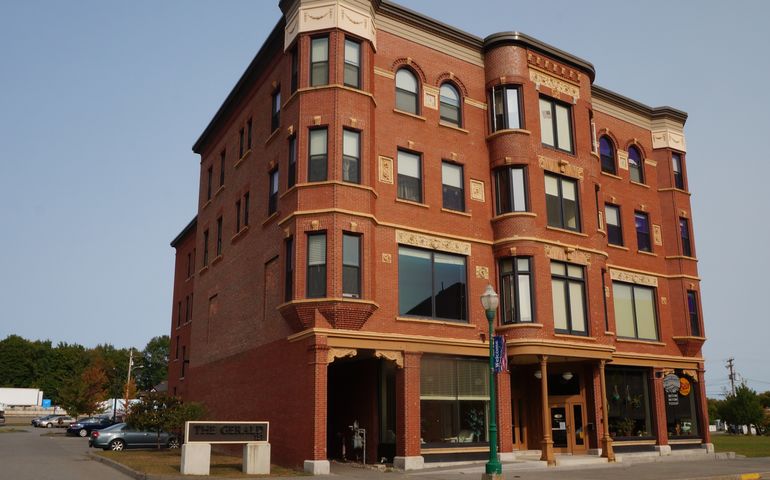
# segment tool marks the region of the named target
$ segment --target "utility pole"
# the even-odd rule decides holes
[[[729,370],[729,379],[731,384],[731,388],[732,394],[734,397],[736,393],[735,387],[735,383],[736,375],[734,371],[734,358],[732,357],[727,360],[727,364],[726,368]]]

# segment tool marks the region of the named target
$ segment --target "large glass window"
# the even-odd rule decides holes
[[[306,294],[308,298],[317,298],[326,296],[326,233],[314,233],[307,236],[307,292]]]
[[[609,244],[621,246],[623,245],[622,231],[620,215],[620,209],[617,205],[605,204],[605,213],[608,242]]]
[[[440,88],[440,119],[443,121],[459,127],[461,126],[461,109],[462,99],[457,89],[451,83],[443,83]]]
[[[343,181],[355,183],[360,183],[360,132],[347,129],[343,129],[343,158],[342,169]]]
[[[503,324],[530,322],[534,321],[532,296],[533,284],[530,257],[513,257],[500,260],[501,318]]]
[[[504,129],[516,129],[521,128],[520,101],[520,89],[518,86],[506,85],[502,85],[494,88],[492,92],[491,107],[491,128],[492,132]]]
[[[682,251],[682,255],[689,257],[692,257],[692,250],[690,238],[690,233],[689,222],[687,218],[681,217],[680,216],[679,221]]]
[[[568,105],[549,98],[541,97],[539,102],[540,108],[541,139],[542,143],[548,146],[571,153],[573,152],[572,137],[571,114],[571,107]]]
[[[658,340],[655,299],[655,291],[652,287],[618,282],[613,282],[613,294],[617,337],[632,338],[647,340]]]
[[[487,360],[463,359],[446,357],[424,356],[421,361],[420,382],[420,391],[421,443],[425,446],[438,446],[442,444],[463,444],[488,442],[489,388],[489,366]]]
[[[527,211],[526,176],[526,172],[525,167],[514,166],[495,170],[496,202],[496,211],[498,215],[506,213]]]
[[[674,152],[672,155],[672,168],[674,176],[674,185],[676,188],[684,190],[684,179],[682,167],[681,154]]]
[[[545,178],[546,201],[548,225],[554,227],[562,228],[576,231],[580,231],[579,207],[577,182],[578,181],[546,173]]]
[[[419,86],[417,78],[411,71],[406,68],[402,68],[396,72],[395,78],[396,88],[395,92],[396,98],[396,109],[411,113],[415,115],[419,113],[419,104],[418,102]]]
[[[281,99],[280,86],[275,90],[272,96],[271,103],[271,132],[279,128],[280,122]]]
[[[690,331],[691,335],[696,336],[702,336],[699,317],[699,313],[697,292],[692,290],[687,290],[687,304],[690,323]]]
[[[664,377],[664,387],[666,399],[666,410],[667,428],[669,439],[686,438],[697,438],[699,434],[697,400],[698,385],[693,378],[678,371]],[[666,390],[667,382],[671,382],[671,390]],[[674,390],[678,378],[679,389]]]
[[[311,45],[311,71],[310,75],[311,79],[310,86],[319,86],[328,84],[329,80],[329,41],[328,37],[312,38]]]
[[[269,188],[268,211],[268,215],[275,213],[277,209],[278,194],[279,186],[279,178],[278,169],[276,168],[269,173]]]
[[[399,314],[404,315],[428,317],[467,322],[466,257],[440,252],[424,250],[401,246],[399,250]]]
[[[616,174],[615,148],[611,140],[607,136],[602,136],[600,139],[599,151],[600,149],[601,167],[602,171],[612,174]]]
[[[637,247],[639,251],[650,252],[652,251],[652,247],[650,237],[649,218],[647,214],[642,212],[635,212],[635,224],[637,235]]]
[[[344,85],[355,88],[360,88],[361,44],[357,42],[346,38],[344,49]]]
[[[458,211],[465,211],[464,199],[463,176],[463,166],[446,162],[442,162],[442,184],[443,208]]]
[[[630,176],[631,181],[639,183],[644,183],[645,179],[644,173],[643,162],[641,155],[639,151],[635,146],[630,146],[628,152],[628,161]]]
[[[361,238],[359,235],[343,234],[343,296],[358,298],[361,296],[361,247],[360,243]]]
[[[327,180],[327,129],[324,128],[310,130],[309,141],[309,157],[308,182],[323,181]]]
[[[585,287],[584,270],[581,266],[558,262],[551,262],[552,290],[554,328],[557,332],[578,335],[588,335],[585,304]]]
[[[608,366],[605,371],[608,407],[608,419],[610,435],[615,440],[633,440],[654,438],[651,409],[651,402],[648,375],[648,371],[643,369],[623,368]]]
[[[420,155],[409,152],[398,150],[397,168],[398,174],[397,180],[398,184],[397,191],[398,198],[418,202],[422,202],[421,168],[421,159]]]

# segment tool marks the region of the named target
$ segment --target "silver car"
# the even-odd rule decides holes
[[[106,450],[121,451],[127,448],[155,448],[159,443],[161,447],[165,447],[173,449],[180,447],[180,440],[175,436],[166,432],[161,432],[159,440],[157,432],[147,431],[141,431],[133,429],[125,423],[119,423],[104,429],[93,431],[89,439],[89,447],[100,448]]]

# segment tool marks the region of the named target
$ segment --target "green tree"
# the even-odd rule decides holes
[[[732,393],[728,394],[719,409],[719,413],[726,422],[737,425],[761,425],[764,418],[764,411],[760,403],[759,397],[755,391],[751,389],[744,383],[737,387],[734,396]],[[748,434],[751,434],[750,427]]]
[[[770,391],[766,391],[758,395],[759,396],[760,404],[765,408],[770,408]]]
[[[191,402],[185,404],[177,397],[171,396],[165,393],[151,392],[141,398],[140,402],[131,405],[126,421],[128,425],[136,429],[156,432],[156,446],[160,449],[160,433],[164,431],[175,434],[180,439],[185,422],[202,418],[205,414],[204,408],[199,404]]]
[[[169,336],[165,335],[152,338],[147,344],[141,353],[138,362],[144,367],[137,370],[137,385],[140,390],[149,391],[158,384],[167,379],[167,373],[170,343]]]
[[[0,387],[29,388],[33,386],[35,379],[34,360],[33,343],[17,335],[10,335],[0,342]]]
[[[106,395],[104,386],[107,381],[107,377],[102,369],[96,366],[87,367],[80,375],[75,375],[68,380],[64,385],[61,391],[61,406],[72,416],[78,416],[82,414],[89,414],[97,412],[99,408],[99,403],[106,399]]]
[[[720,400],[709,398],[708,397],[707,401],[709,422],[710,424],[714,424],[717,419],[721,419],[719,412],[720,405],[724,402]]]

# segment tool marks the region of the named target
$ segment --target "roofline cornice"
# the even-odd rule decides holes
[[[176,248],[179,243],[192,231],[194,230],[197,225],[197,214],[171,242],[170,245],[171,247]]]
[[[681,110],[668,106],[652,107],[597,85],[592,85],[592,98],[599,99],[616,104],[623,108],[630,110],[636,113],[647,117],[652,120],[668,118],[680,122],[684,125],[688,117],[687,113]]]

